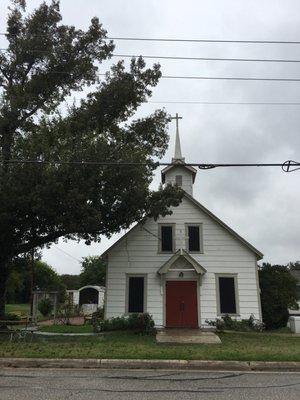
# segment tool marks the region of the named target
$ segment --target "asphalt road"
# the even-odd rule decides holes
[[[61,400],[68,399],[72,400],[119,399],[142,400],[147,399],[156,400],[217,399],[275,400],[280,399],[290,400],[300,400],[300,373],[260,373],[238,372],[209,372],[187,371],[141,370],[85,370],[55,369],[0,369],[0,400]]]

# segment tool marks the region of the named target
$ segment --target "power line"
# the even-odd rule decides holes
[[[145,55],[141,54],[140,55],[120,54],[113,54],[112,57],[131,58],[135,58],[142,57],[146,59],[153,59],[176,60],[200,61],[213,61],[246,62],[257,62],[280,63],[300,63],[300,59],[275,59],[253,58],[235,58],[213,57],[198,57],[176,56],[149,55]],[[37,53],[52,54],[51,52],[39,49],[32,49],[24,51],[27,53]],[[0,51],[6,52],[9,51],[7,48],[0,48]]]
[[[83,261],[81,260],[80,260],[75,257],[69,253],[64,250],[61,249],[57,246],[53,244],[52,246],[53,246],[58,250],[66,255],[79,262]]]
[[[280,63],[300,63],[300,60],[294,59],[296,60],[290,59],[269,59],[235,58],[212,57],[195,57],[173,56],[167,56],[141,55],[139,56],[137,55],[119,54],[115,54],[111,57],[133,58],[137,58],[141,56],[146,59],[156,59],[175,60],[179,60],[202,61],[214,61],[247,62],[257,62]]]
[[[162,75],[161,78],[168,79],[176,79],[197,80],[219,80],[240,81],[269,81],[294,82],[299,82],[300,78],[271,78],[249,77],[218,77],[196,76],[187,76],[167,75]]]
[[[219,102],[199,101],[149,101],[146,103],[157,104],[187,104],[214,105],[273,105],[278,106],[276,105],[293,106],[299,106],[300,102]]]
[[[212,39],[189,39],[167,38],[152,38],[130,37],[106,37],[107,40],[130,41],[141,41],[164,42],[180,42],[203,43],[226,43],[249,44],[290,44],[295,45],[295,44],[299,45],[300,41],[288,41],[266,40],[234,40]]]
[[[149,165],[149,163],[133,162],[128,162],[126,161],[122,162],[110,161],[112,162],[89,161],[56,161],[54,160],[50,161],[42,160],[44,161],[36,160],[26,160],[14,159],[10,160],[2,161],[2,163],[17,164],[40,164],[57,165],[92,166],[112,166],[116,167],[133,166],[144,166]],[[282,163],[190,163],[178,164],[180,165],[196,167],[200,169],[206,170],[221,167],[280,167],[286,172],[291,172],[300,169],[300,163],[292,160],[288,160]],[[155,166],[172,166],[177,165],[173,163],[169,163],[157,162]]]
[[[189,39],[183,38],[160,38],[138,37],[106,37],[102,40],[107,40],[130,41],[142,41],[165,42],[180,42],[203,43],[239,43],[244,44],[242,43],[249,44],[300,44],[300,41],[295,41],[273,40],[243,40],[221,39],[193,39],[187,38]],[[9,33],[5,32],[0,32],[0,36],[5,36]],[[38,34],[40,35],[32,35],[35,37],[44,37],[49,35],[44,35]]]
[[[161,78],[164,79],[173,79],[196,80],[218,80],[241,81],[255,81],[284,82],[300,82],[300,78],[274,78],[246,77],[219,77],[197,76],[190,76],[170,75],[162,75]],[[49,73],[52,74],[62,74],[71,75],[73,74],[69,72],[59,71],[53,71]],[[106,76],[106,74],[102,73],[97,74],[100,76]],[[42,72],[44,71],[39,71]]]

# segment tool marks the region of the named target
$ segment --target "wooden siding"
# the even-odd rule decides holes
[[[186,242],[185,223],[203,223],[203,253],[193,253],[192,256],[208,271],[201,279],[199,291],[199,297],[201,325],[205,325],[205,319],[213,319],[217,318],[216,287],[215,274],[237,274],[240,318],[248,318],[252,313],[257,318],[261,318],[257,285],[257,261],[255,253],[248,248],[190,201],[188,198],[184,198],[180,206],[173,209],[173,214],[160,219],[156,222],[152,219],[147,220],[143,227],[138,226],[134,229],[108,253],[106,317],[109,318],[119,316],[125,313],[126,307],[125,303],[126,291],[126,274],[147,274],[147,310],[153,317],[157,326],[164,326],[164,292],[161,279],[156,272],[172,255],[158,253],[158,223],[175,223],[175,237],[176,249],[185,248]],[[196,273],[185,273],[184,279],[190,278],[197,279]],[[166,279],[178,278],[178,273],[169,272]]]
[[[166,175],[165,180],[166,184],[170,183],[174,185],[176,182],[176,176],[181,174],[182,178],[182,189],[192,196],[193,194],[193,175],[190,171],[183,167],[177,166],[178,167],[173,167]]]

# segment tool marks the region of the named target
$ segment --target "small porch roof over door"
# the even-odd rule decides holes
[[[169,260],[168,260],[159,268],[157,272],[159,275],[163,275],[167,273],[169,272],[167,271],[179,271],[177,270],[187,271],[186,267],[181,269],[176,268],[172,268],[177,261],[181,259],[182,259],[186,262],[191,266],[191,270],[195,271],[196,273],[200,275],[204,275],[206,273],[206,269],[199,264],[192,256],[183,249],[178,249],[176,253],[171,256]]]

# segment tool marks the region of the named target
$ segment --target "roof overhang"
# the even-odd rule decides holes
[[[184,195],[187,198],[193,203],[200,209],[214,220],[221,226],[226,229],[229,233],[241,242],[253,252],[256,254],[258,260],[262,259],[263,257],[263,253],[262,253],[242,237],[238,234],[226,224],[211,212],[205,207],[192,197],[192,196],[185,192]]]
[[[171,268],[176,261],[181,258],[185,259],[191,266],[196,273],[200,275],[204,275],[206,273],[206,269],[199,264],[193,257],[184,250],[182,249],[178,249],[175,254],[171,256],[169,260],[164,263],[159,269],[157,272],[160,275],[166,274],[169,270],[172,271],[172,269]],[[182,271],[184,272],[186,269],[183,268]]]

